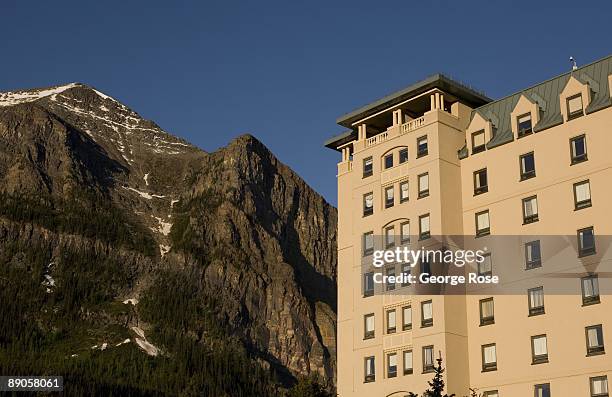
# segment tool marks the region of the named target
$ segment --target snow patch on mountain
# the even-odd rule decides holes
[[[45,97],[59,94],[69,89],[79,86],[81,84],[75,83],[69,83],[71,84],[38,90],[25,90],[0,93],[0,107],[13,106],[22,103],[32,102]]]
[[[145,351],[148,355],[153,356],[157,356],[159,353],[159,349],[155,346],[149,342],[147,340],[144,332],[141,328],[137,327],[132,327],[132,330],[139,336],[135,338],[135,341],[140,348]]]
[[[163,195],[150,194],[146,192],[143,192],[131,187],[124,187],[126,186],[122,187],[127,190],[130,190],[138,194],[142,197],[146,199],[150,200],[154,198],[165,198],[165,196]]]

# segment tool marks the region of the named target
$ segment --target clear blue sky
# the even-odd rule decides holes
[[[569,70],[568,56],[573,55],[581,65],[612,53],[611,1],[536,2],[504,1],[394,1],[384,2],[366,1],[163,1],[38,1],[2,0],[0,7],[0,36],[2,44],[0,67],[0,91],[52,85],[75,81],[91,85],[118,99],[171,132],[210,152],[228,143],[234,136],[251,132],[332,203],[336,203],[336,164],[340,155],[321,146],[325,139],[344,130],[334,123],[340,115],[437,72],[443,72],[497,98]]]

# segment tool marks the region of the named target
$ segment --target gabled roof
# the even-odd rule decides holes
[[[534,103],[538,103],[540,110],[539,120],[533,129],[537,132],[563,123],[563,117],[561,113],[559,97],[572,75],[581,82],[589,85],[591,92],[591,101],[584,111],[588,114],[612,105],[609,92],[608,75],[612,74],[612,55],[589,64],[503,98],[476,108],[472,113],[472,119],[476,113],[491,121],[496,132],[494,138],[488,142],[487,147],[492,148],[514,140],[511,128],[511,113],[522,95]]]

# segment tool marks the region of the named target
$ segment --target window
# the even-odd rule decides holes
[[[373,160],[371,156],[366,158],[363,161],[363,178],[369,177],[369,176],[373,175]]]
[[[429,214],[426,214],[419,217],[419,239],[422,240],[426,239],[430,237],[430,218]]]
[[[429,180],[428,173],[425,173],[418,176],[418,199],[429,196]]]
[[[478,195],[487,192],[488,190],[487,170],[486,168],[474,172],[474,195]]]
[[[483,326],[495,323],[494,322],[494,302],[492,297],[490,298],[480,300],[480,325]]]
[[[591,397],[609,397],[607,376],[599,376],[590,378],[590,393]]]
[[[583,106],[582,97],[580,93],[567,99],[567,116],[568,120],[574,119],[583,115]]]
[[[412,374],[413,372],[413,354],[412,350],[408,350],[403,352],[403,371],[404,375]]]
[[[548,362],[547,339],[547,335],[540,335],[531,337],[532,357],[532,364],[539,364]]]
[[[421,303],[421,327],[428,327],[433,326],[433,311],[432,302],[433,301],[429,300]]]
[[[389,208],[394,206],[394,188],[395,187],[392,186],[385,188],[385,208]]]
[[[592,227],[582,229],[577,231],[578,239],[579,257],[591,255],[595,253],[595,242],[594,231],[593,227]]]
[[[369,339],[374,338],[375,334],[375,317],[373,313],[369,314],[364,315],[364,339]]]
[[[385,228],[385,246],[386,248],[393,247],[395,244],[395,237],[394,226],[390,226]]]
[[[536,241],[527,242],[525,245],[525,257],[526,269],[528,270],[540,267],[542,266],[540,244],[540,240],[534,240]]]
[[[375,381],[375,356],[365,357],[365,377],[364,382],[366,383]]]
[[[588,180],[586,181],[578,182],[573,185],[574,192],[575,210],[586,208],[591,206],[590,182]]]
[[[484,210],[486,211],[479,212],[475,214],[476,226],[476,237],[484,236],[490,234],[490,227],[489,210]]]
[[[390,153],[384,157],[384,167],[385,169],[392,168],[393,166],[393,153]]]
[[[389,309],[391,310],[387,310],[386,314],[387,326],[387,334],[395,333],[396,331],[396,310],[394,309]]]
[[[394,265],[390,265],[392,266],[386,269],[386,275],[388,278],[391,277],[395,278],[395,269]],[[386,284],[386,290],[389,291],[395,290],[395,282],[392,282],[387,279]]]
[[[520,174],[521,172],[520,179],[521,181],[532,178],[536,176],[535,167],[534,153],[532,152],[520,156]]]
[[[409,185],[408,181],[405,181],[400,183],[400,202],[405,202],[409,200]]]
[[[534,386],[534,393],[535,397],[551,397],[550,390],[550,384],[546,383],[547,384],[539,384]]]
[[[417,139],[417,158],[424,156],[428,154],[428,141],[427,136],[424,136]]]
[[[538,214],[537,196],[531,196],[533,197],[526,198],[522,200],[523,212],[523,224],[527,224],[539,221]]]
[[[545,313],[544,306],[544,296],[543,287],[542,286],[534,288],[528,290],[529,315],[530,316],[540,315]]]
[[[482,345],[482,372],[498,370],[497,369],[496,344]]]
[[[412,311],[411,306],[404,306],[402,309],[402,330],[406,331],[412,329]]]
[[[582,297],[583,305],[589,305],[593,304],[600,303],[599,287],[598,282],[598,275],[589,275],[591,276],[583,277],[581,280]]]
[[[517,121],[518,137],[520,138],[530,134],[533,132],[532,127],[532,122],[531,115],[532,114],[528,113],[517,117]]]
[[[374,282],[373,275],[375,275],[371,272],[369,272],[364,274],[364,294],[363,292],[364,297],[368,297],[373,295],[374,293]]]
[[[368,192],[370,193],[366,193],[363,197],[363,217],[368,216],[373,214],[373,192]]]
[[[370,255],[373,253],[374,243],[374,239],[373,232],[372,231],[364,233],[363,238],[363,246],[364,256]]]
[[[425,346],[422,348],[423,358],[423,373],[433,372],[434,370],[434,347],[432,346]]]
[[[484,130],[479,130],[481,131],[474,132],[472,135],[472,154],[475,154],[483,151],[486,149],[485,142],[485,134]]]
[[[406,278],[402,280],[401,286],[404,287],[409,285],[409,282],[407,277],[409,276],[411,272],[411,268],[410,264],[406,263],[402,264],[402,272],[405,276]]]
[[[586,139],[585,135],[581,135],[570,139],[570,143],[571,165],[576,164],[587,160],[587,156]]]
[[[478,274],[481,276],[488,276],[492,275],[492,264],[491,255],[492,254],[488,253],[483,255],[483,259],[482,261],[478,263]]]
[[[404,149],[400,149],[399,154],[399,163],[401,164],[408,161],[408,149],[406,148],[402,148]]]
[[[594,326],[590,326],[585,328],[586,335],[587,349],[587,356],[597,355],[604,354],[605,352],[603,337],[602,325],[596,325]]]
[[[498,391],[496,390],[492,391],[487,391],[481,396],[484,397],[499,397]]]
[[[401,237],[400,235],[401,242],[402,244],[409,243],[410,241],[410,224],[407,220],[407,222],[402,222],[400,225],[400,231]]]
[[[421,259],[420,262],[420,273],[423,274],[431,274],[431,266],[429,260],[425,259]]]
[[[391,353],[387,355],[387,377],[389,378],[396,377],[397,375],[397,353]]]

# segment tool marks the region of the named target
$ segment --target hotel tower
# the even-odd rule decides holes
[[[612,55],[495,101],[439,73],[341,117],[337,122],[348,130],[324,143],[342,155],[337,167],[338,191],[338,365],[337,392],[340,397],[398,397],[426,391],[439,355],[443,360],[446,392],[468,397],[470,388],[487,397],[608,396],[608,381],[612,372],[612,304],[612,274],[607,246],[612,230]],[[451,247],[472,244],[488,248],[483,261],[467,265],[460,272],[500,277],[499,287],[467,287],[462,292],[442,293],[407,284],[380,282],[380,275],[435,273],[434,265],[423,261],[415,266],[395,262],[378,269],[371,264],[374,250],[406,246],[412,249],[436,245],[436,237],[464,236],[466,240]]]

